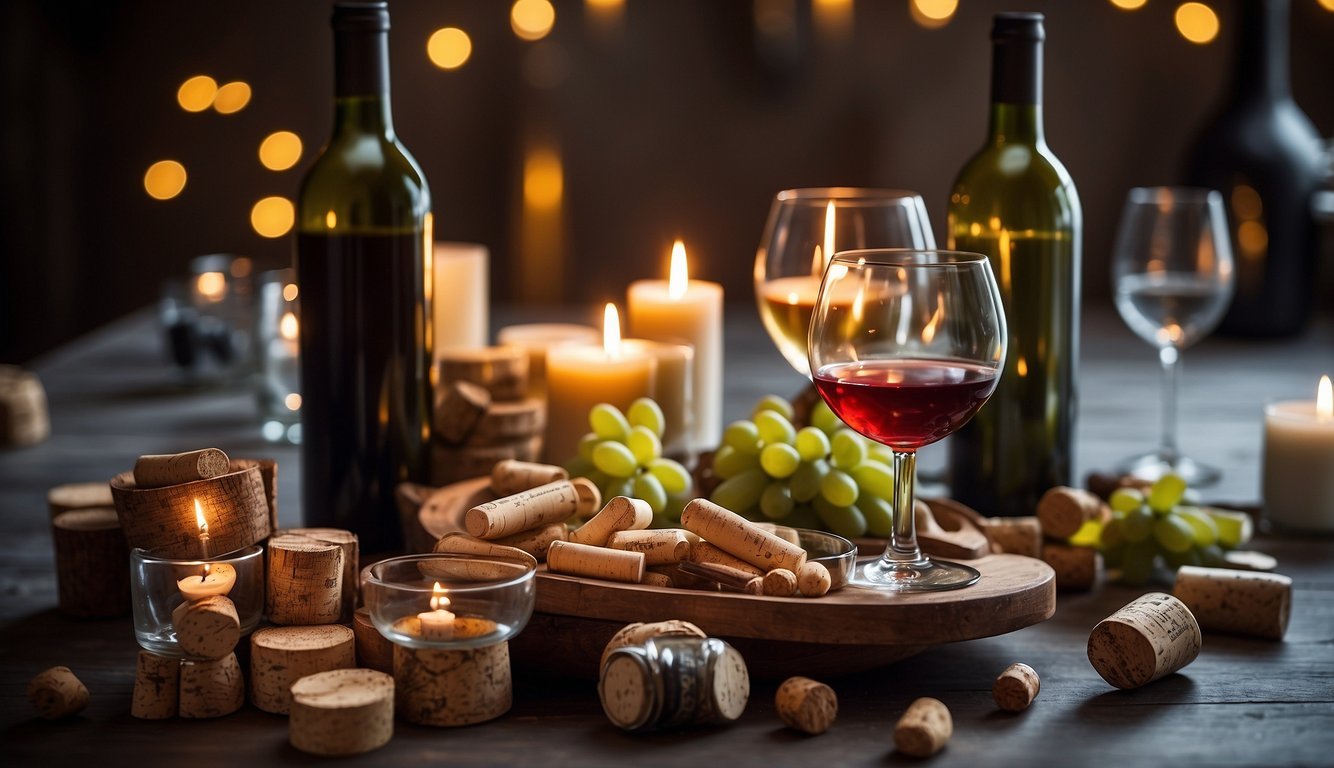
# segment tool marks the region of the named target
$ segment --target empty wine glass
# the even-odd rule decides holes
[[[968,421],[995,391],[1005,357],[1006,325],[998,288],[988,259],[980,254],[929,250],[872,249],[837,253],[826,271],[815,306],[809,334],[809,364],[817,390],[836,415],[859,434],[893,449],[894,479],[891,534],[883,557],[862,567],[856,581],[867,586],[905,592],[932,591],[965,587],[979,579],[978,571],[965,565],[930,560],[921,553],[915,537],[914,485],[916,450],[947,436]]]
[[[1234,287],[1234,267],[1222,198],[1218,191],[1192,188],[1147,187],[1130,190],[1122,215],[1112,261],[1112,279],[1116,307],[1132,331],[1158,349],[1163,375],[1163,409],[1160,445],[1156,450],[1124,460],[1117,471],[1152,481],[1171,471],[1182,476],[1191,486],[1205,485],[1218,481],[1220,472],[1181,453],[1177,442],[1177,393],[1182,351],[1212,331],[1227,309]]]

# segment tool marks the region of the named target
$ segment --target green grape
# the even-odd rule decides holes
[[[1174,514],[1183,519],[1189,524],[1192,530],[1194,543],[1198,548],[1218,543],[1220,534],[1219,527],[1208,514],[1197,508],[1184,506],[1178,508]]]
[[[802,461],[811,461],[824,458],[828,456],[831,446],[828,436],[818,428],[807,426],[797,432],[795,444]]]
[[[788,483],[781,481],[773,481],[767,485],[760,499],[760,508],[765,517],[776,520],[786,518],[793,512],[795,505]]]
[[[641,473],[634,478],[633,489],[634,497],[641,499],[648,503],[654,514],[660,514],[666,509],[668,498],[661,482],[651,473]]]
[[[665,417],[659,405],[652,398],[642,397],[635,400],[631,405],[626,414],[630,426],[643,426],[654,432],[656,436],[661,437],[665,429]]]
[[[638,467],[638,463],[633,453],[625,444],[607,439],[596,446],[593,453],[593,464],[600,470],[613,477],[620,478],[627,478],[632,476]]]
[[[592,455],[596,446],[602,439],[595,433],[591,432],[584,435],[581,439],[578,448],[578,455],[580,459],[590,463],[592,462]],[[575,474],[571,472],[572,477]]]
[[[626,444],[639,464],[644,465],[659,457],[662,451],[662,444],[658,435],[646,426],[635,426],[630,431]]]
[[[810,415],[810,425],[819,429],[828,435],[845,426],[832,411],[824,400],[820,399],[813,405]]]
[[[794,507],[794,511],[783,520],[784,525],[795,528],[818,529],[822,528],[822,523],[818,515],[811,505],[807,504],[799,504]]]
[[[1069,545],[1080,547],[1098,547],[1104,525],[1101,521],[1095,518],[1085,521],[1079,529],[1068,540]]]
[[[758,454],[763,445],[758,427],[754,422],[743,420],[731,422],[725,429],[722,441],[724,446],[730,447],[738,452],[746,454]]]
[[[853,431],[845,428],[835,432],[831,438],[831,461],[835,467],[845,470],[850,470],[865,461],[867,457],[867,448],[861,438]]]
[[[1109,498],[1109,505],[1114,511],[1125,512],[1131,512],[1142,506],[1145,501],[1144,496],[1139,489],[1127,487],[1121,487],[1112,492]]]
[[[571,477],[583,476],[595,484],[600,489],[605,488],[612,480],[611,476],[594,468],[590,471],[578,476],[571,472]]]
[[[712,501],[733,512],[744,514],[753,510],[771,479],[760,468],[746,470],[720,484],[713,492],[710,497]]]
[[[1125,540],[1130,543],[1145,541],[1152,535],[1155,518],[1151,510],[1146,507],[1141,507],[1126,514],[1122,522],[1122,527]]]
[[[795,441],[796,432],[795,428],[789,420],[782,415],[773,411],[759,411],[755,416],[754,423],[762,440],[767,444],[782,443],[791,443]]]
[[[683,494],[689,489],[693,481],[689,471],[681,464],[671,459],[663,458],[657,458],[647,463],[647,470],[656,477],[669,495]]]
[[[1207,567],[1227,567],[1226,557],[1223,548],[1216,544],[1198,548],[1201,564]]]
[[[819,494],[821,481],[829,470],[828,463],[822,459],[808,462],[803,462],[793,474],[789,481],[793,497],[797,502],[804,503],[811,501]]]
[[[563,467],[570,477],[586,477],[591,473],[596,471],[591,461],[580,458],[575,458],[565,463]]]
[[[814,503],[814,507],[824,525],[825,529],[847,538],[858,538],[865,534],[867,527],[867,522],[861,511],[853,505],[836,505],[823,498],[817,498]]]
[[[794,419],[795,413],[791,403],[784,398],[779,396],[770,394],[765,396],[758,401],[752,412],[752,420],[761,412],[767,410],[777,413],[790,422]]]
[[[1198,566],[1202,564],[1202,558],[1199,550],[1192,547],[1182,552],[1164,552],[1163,555],[1164,562],[1173,570],[1177,569],[1183,566]]]
[[[843,507],[850,506],[855,503],[859,495],[858,483],[848,474],[838,469],[832,469],[822,478],[820,486],[820,496],[834,506]]]
[[[862,513],[866,521],[867,533],[873,536],[883,538],[889,537],[892,531],[892,507],[889,501],[873,495],[868,492],[860,495],[855,505]],[[863,485],[863,490],[868,490]]]
[[[894,455],[892,449],[877,443],[872,443],[868,451],[868,460],[876,461],[890,467],[894,467]]]
[[[765,446],[760,455],[760,463],[763,470],[771,477],[778,479],[784,479],[790,477],[798,468],[801,462],[799,453],[795,447],[786,443],[773,443]]]
[[[732,478],[744,471],[760,468],[758,454],[740,452],[731,446],[725,445],[714,454],[713,469],[715,475],[725,480]]]
[[[1249,541],[1253,534],[1253,526],[1251,518],[1243,512],[1210,507],[1206,507],[1202,510],[1212,518],[1219,531],[1219,544],[1225,548],[1233,549]]]
[[[1194,533],[1189,523],[1175,513],[1170,513],[1162,517],[1158,518],[1154,524],[1153,533],[1154,538],[1166,552],[1182,553],[1194,546]]]
[[[608,403],[600,403],[592,407],[589,413],[589,423],[594,433],[599,437],[605,440],[616,440],[621,441],[625,439],[630,430],[629,422],[618,408]]]
[[[605,483],[598,486],[601,491],[604,500],[609,500],[617,496],[635,497],[634,486],[634,479],[630,477],[623,478],[609,478]]]
[[[1151,539],[1146,539],[1135,542],[1128,542],[1124,547],[1121,562],[1121,582],[1132,585],[1144,585],[1149,581],[1153,574],[1157,550]]]
[[[891,467],[877,461],[868,460],[853,468],[850,473],[860,488],[864,495],[870,494],[885,500],[892,500],[894,489],[894,475]]]
[[[1181,476],[1173,473],[1168,473],[1156,480],[1151,487],[1148,497],[1149,506],[1155,511],[1161,513],[1166,513],[1172,510],[1182,499],[1186,490],[1186,482]]]
[[[1105,552],[1111,549],[1118,547],[1125,543],[1125,538],[1123,528],[1123,518],[1119,516],[1115,516],[1102,527],[1099,539],[1099,545]]]

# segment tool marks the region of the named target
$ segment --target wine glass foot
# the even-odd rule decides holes
[[[884,556],[859,568],[851,583],[864,587],[897,592],[926,592],[959,589],[973,584],[979,580],[980,574],[976,569],[961,564],[924,558],[914,562],[897,562]]]
[[[1187,456],[1180,455],[1171,460],[1155,452],[1125,459],[1117,467],[1117,473],[1125,475],[1129,475],[1138,479],[1153,482],[1170,472],[1181,476],[1189,486],[1198,488],[1215,484],[1221,479],[1221,471],[1214,467],[1197,461]]]

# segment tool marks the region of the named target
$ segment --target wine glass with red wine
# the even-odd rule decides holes
[[[860,434],[893,449],[895,478],[892,532],[885,552],[879,559],[860,568],[855,583],[904,593],[962,588],[975,582],[980,574],[972,567],[926,558],[917,545],[914,514],[914,472],[917,449],[944,438],[967,422],[985,403],[997,385],[1005,355],[1006,325],[996,281],[987,257],[972,253],[911,249],[869,249],[837,253],[826,269],[810,325],[808,345],[810,367],[817,390],[839,418]]]

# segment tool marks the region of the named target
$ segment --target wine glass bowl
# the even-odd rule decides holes
[[[1177,447],[1176,408],[1181,352],[1215,329],[1226,311],[1235,285],[1234,266],[1221,193],[1211,189],[1152,187],[1131,189],[1127,197],[1112,258],[1112,279],[1116,309],[1134,333],[1158,349],[1164,382],[1162,432],[1158,449],[1123,460],[1117,471],[1152,481],[1171,471],[1180,475],[1191,485],[1205,485],[1218,481],[1219,471],[1183,455]]]
[[[980,577],[972,567],[927,559],[917,546],[913,508],[916,451],[947,436],[965,423],[985,404],[997,385],[1005,357],[1006,325],[998,288],[988,259],[980,254],[922,249],[866,249],[837,253],[826,270],[814,309],[808,339],[809,366],[818,392],[840,419],[859,434],[893,449],[895,481],[891,534],[884,556],[862,568],[855,583],[897,591],[931,591],[968,586]]]
[[[756,256],[754,274],[757,301],[764,326],[781,353],[797,372],[809,376],[806,345],[809,326],[824,269],[837,251],[870,248],[935,248],[934,241],[924,203],[919,194],[904,190],[832,187],[784,190],[775,196]]]

